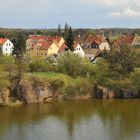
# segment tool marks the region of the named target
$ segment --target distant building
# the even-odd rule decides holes
[[[59,46],[58,54],[63,54],[68,48],[66,44],[65,45],[65,41],[61,46],[60,48]]]
[[[140,36],[137,34],[136,34],[132,43],[131,46],[139,47],[140,49]]]
[[[8,39],[4,38],[0,38],[0,45],[1,53],[4,55],[11,55],[13,51],[14,46],[12,42]]]
[[[85,53],[80,45],[80,44],[75,42],[73,46],[74,50],[73,53],[78,54],[82,57],[85,57]]]
[[[96,56],[97,58],[99,54],[105,50],[108,51],[110,51],[110,46],[108,42],[105,37],[100,35],[96,35],[96,36],[95,36],[92,35],[88,36],[82,47],[83,47],[84,53],[85,51],[85,56],[90,60],[96,59],[95,58]]]
[[[65,41],[63,37],[57,36],[46,36],[34,35],[30,35],[26,42],[26,55],[31,57],[38,56],[48,56],[53,54],[57,54],[60,49],[62,52],[62,47]]]
[[[131,46],[135,44],[135,36],[133,35],[125,35],[121,37],[120,38],[113,42],[112,47],[113,48],[117,51],[119,51],[117,52],[121,51],[121,48],[124,46],[122,45],[126,45]]]

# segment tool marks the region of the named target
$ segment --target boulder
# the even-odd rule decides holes
[[[8,89],[3,89],[1,93],[1,98],[3,103],[8,103],[9,102],[10,90]]]
[[[2,97],[1,99],[1,94],[0,97],[0,104],[4,103],[3,102]]]
[[[115,97],[115,93],[112,91],[108,91],[108,96],[107,94],[108,98],[114,98]]]
[[[47,83],[45,84],[44,82],[41,86],[41,84],[35,84],[33,80],[23,80],[20,84],[21,88],[20,89],[20,98],[26,102],[27,103],[40,103],[45,102],[48,100],[46,99],[52,97],[53,93],[52,95],[52,90],[49,88]]]

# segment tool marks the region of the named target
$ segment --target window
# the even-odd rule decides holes
[[[37,55],[38,57],[38,52]]]
[[[5,50],[7,51],[7,47]]]

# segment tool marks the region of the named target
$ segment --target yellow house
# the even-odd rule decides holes
[[[37,43],[28,50],[27,51],[27,56],[33,57],[38,56],[48,56],[53,54],[57,54],[59,48],[58,47],[55,43],[51,42],[41,42]]]
[[[53,54],[57,54],[58,52],[58,51],[65,42],[64,38],[59,36],[40,36],[33,35],[29,36],[29,37],[26,42],[26,55],[31,57],[40,56],[48,56]]]

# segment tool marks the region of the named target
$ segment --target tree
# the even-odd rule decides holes
[[[13,72],[9,78],[12,84],[13,83],[14,83],[13,88],[13,90],[14,94],[20,98],[20,83],[22,79],[23,74],[25,67],[24,55],[25,51],[25,38],[22,31],[20,30],[16,36],[17,37],[14,37],[12,41],[14,45],[13,55],[15,56],[15,65],[14,70],[11,71]]]
[[[132,72],[134,71],[134,67],[136,62],[136,57],[134,56],[136,56],[134,52],[130,46],[123,44],[120,51],[119,52],[113,49],[111,49],[111,51],[107,53],[107,52],[103,54],[103,56],[107,61],[109,65],[109,69],[112,71],[117,71],[123,78],[128,75]]]
[[[20,59],[18,58],[23,57],[26,50],[25,45],[25,38],[22,31],[20,30],[17,34],[12,40],[12,41],[14,45],[13,55],[15,55],[17,59]]]
[[[68,32],[68,34],[65,39],[66,43],[66,45],[67,45],[69,50],[72,51],[74,51],[73,45],[74,41],[74,37],[71,27],[71,25]]]
[[[61,26],[62,25],[58,24],[57,35],[60,36],[61,34]]]
[[[66,38],[68,34],[69,24],[68,26],[67,22],[65,22],[64,33],[65,38]]]

